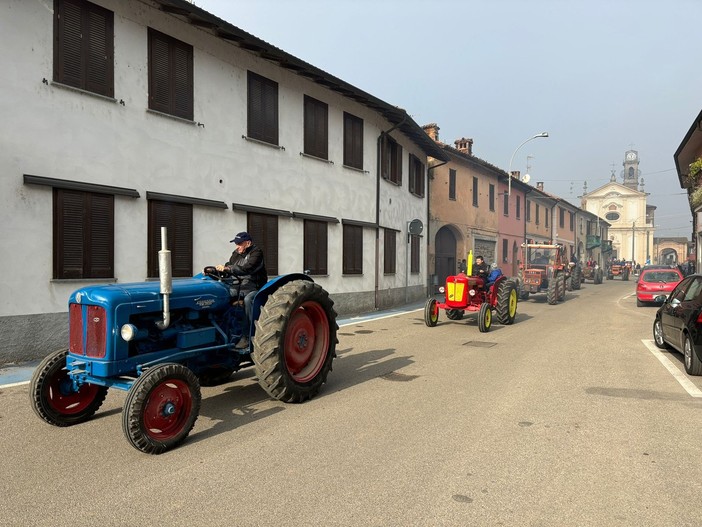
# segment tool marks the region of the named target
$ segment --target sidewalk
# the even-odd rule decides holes
[[[422,309],[425,301],[421,301],[385,310],[366,313],[358,315],[337,317],[337,323],[339,327],[351,325],[370,320],[376,320],[389,317],[396,316]],[[0,365],[0,389],[25,384],[29,382],[34,370],[39,363],[38,361],[28,363]]]

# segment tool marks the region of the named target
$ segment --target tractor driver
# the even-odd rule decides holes
[[[237,285],[232,285],[231,292],[244,297],[244,304],[246,317],[242,337],[236,345],[235,349],[243,349],[248,347],[252,310],[252,304],[255,294],[268,280],[262,249],[253,244],[252,238],[248,232],[240,232],[229,243],[235,243],[236,247],[227,263],[215,267],[219,271],[228,271],[242,281]]]
[[[472,270],[472,276],[476,276],[485,279],[487,278],[489,271],[488,265],[484,260],[483,256],[479,255],[476,257],[475,264]]]

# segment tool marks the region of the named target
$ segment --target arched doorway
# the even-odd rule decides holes
[[[436,251],[435,254],[435,270],[438,280],[439,285],[444,284],[447,276],[456,274],[457,270],[457,263],[456,258],[457,250],[457,241],[455,236],[451,229],[445,226],[437,231],[435,242]]]
[[[677,250],[670,248],[665,248],[661,250],[659,263],[662,265],[675,265],[679,263]]]

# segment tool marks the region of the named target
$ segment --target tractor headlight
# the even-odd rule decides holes
[[[440,286],[439,288],[439,292],[443,294],[444,292],[445,294],[445,288],[444,286]]]
[[[136,337],[137,333],[137,327],[132,324],[124,324],[121,328],[120,332],[122,339],[128,342],[132,340]]]
[[[474,289],[470,289],[469,291],[469,295],[472,297],[476,295],[476,290]]]

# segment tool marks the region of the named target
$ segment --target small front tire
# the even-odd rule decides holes
[[[478,315],[478,321],[479,331],[482,333],[488,332],[491,326],[492,316],[491,306],[485,301],[481,306]]]
[[[424,321],[427,327],[435,327],[438,322],[438,310],[437,303],[436,299],[432,299],[427,300],[425,304],[424,313]]]

